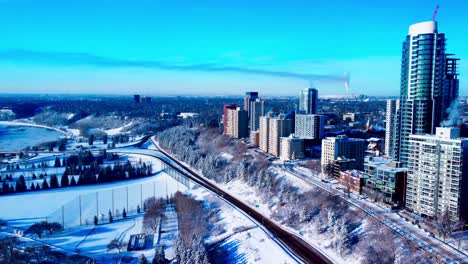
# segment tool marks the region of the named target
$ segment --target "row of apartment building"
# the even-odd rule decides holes
[[[422,216],[436,217],[447,210],[452,219],[466,218],[468,210],[468,180],[467,176],[468,160],[468,138],[460,138],[460,129],[452,127],[438,127],[434,135],[430,134],[422,135],[413,134],[409,135],[408,158],[408,167],[403,167],[401,162],[395,161],[389,157],[365,157],[365,141],[361,139],[354,139],[343,136],[327,138],[322,141],[322,166],[333,163],[334,167],[333,174],[343,185],[347,185],[353,191],[360,193],[365,189],[379,192],[383,201],[387,203],[404,205],[407,209]]]
[[[258,92],[247,92],[244,101],[244,109],[235,105],[225,105],[223,118],[224,128],[224,133],[230,137],[235,138],[241,138],[250,137],[251,144],[270,154],[283,160],[287,160],[300,159],[304,157],[305,143],[308,140],[317,140],[322,138],[324,134],[324,127],[325,117],[316,114],[317,108],[318,93],[317,89],[309,88],[301,91],[300,105],[300,109],[298,113],[294,113],[273,115],[272,113],[265,114],[265,101],[258,97]]]

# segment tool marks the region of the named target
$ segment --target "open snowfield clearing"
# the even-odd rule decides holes
[[[115,128],[103,131],[107,134],[111,136],[123,133],[122,131],[126,128],[131,126],[133,123],[133,121],[131,121],[131,122],[127,124],[120,127]]]
[[[94,215],[107,216],[108,210],[120,210],[120,213],[125,207],[129,215],[136,212],[137,205],[143,208],[142,204],[145,199],[153,196],[160,197],[166,197],[166,195],[171,195],[178,191],[183,191],[187,188],[165,173],[160,171],[153,176],[140,179],[123,181],[114,183],[62,188],[50,190],[8,195],[0,197],[0,218],[8,220],[11,225],[19,227],[26,227],[31,224],[38,221],[37,217],[44,219],[47,217],[49,221],[54,221],[64,224],[65,228],[92,223]]]
[[[114,238],[124,242],[128,242],[131,235],[143,233],[143,214],[138,214],[124,219],[120,217],[112,223],[105,223],[97,226],[91,225],[87,225],[74,228],[63,231],[50,236],[44,237],[41,241],[59,248],[66,252],[75,252],[92,258],[104,263],[114,262],[118,254],[118,249],[108,251],[107,246]],[[150,261],[154,255],[154,249],[158,245],[163,245],[165,250],[165,255],[167,259],[174,259],[174,243],[178,235],[178,230],[177,215],[173,206],[166,207],[165,216],[161,226],[161,234],[155,234],[154,248],[144,250],[131,251],[127,251],[126,246],[120,254],[120,257],[126,256],[135,258],[132,263],[136,263],[136,259],[143,253]]]

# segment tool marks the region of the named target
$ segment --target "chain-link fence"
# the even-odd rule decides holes
[[[48,221],[61,223],[66,229],[82,225],[94,225],[96,220],[100,223],[110,222],[110,215],[114,220],[122,218],[125,210],[127,216],[133,215],[144,211],[144,201],[150,197],[163,198],[169,197],[173,195],[178,191],[184,191],[194,186],[187,178],[169,167],[163,165],[163,171],[149,180],[141,181],[137,183],[130,183],[125,181],[119,182],[119,185],[107,188],[103,188],[98,191],[92,191],[82,194],[70,201],[62,205],[58,210],[47,216]]]

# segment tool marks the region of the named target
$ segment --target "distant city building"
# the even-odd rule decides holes
[[[295,119],[295,135],[302,138],[307,139],[319,139],[323,138],[324,134],[325,119],[324,116],[312,114],[296,114]]]
[[[152,101],[152,97],[146,96],[145,96],[141,98],[141,102],[144,103],[151,103]]]
[[[277,117],[269,119],[269,123],[268,144],[268,153],[278,157],[280,153],[280,137],[285,137],[289,136],[292,132],[292,119],[286,119],[282,114]]]
[[[267,152],[270,150],[268,149],[269,143],[269,122],[271,118],[271,115],[269,114],[266,116],[262,116],[260,117],[259,128],[259,147],[262,151]]]
[[[232,110],[237,108],[237,105],[235,104],[225,104],[223,108],[223,133],[226,135],[228,135],[228,110]]]
[[[227,135],[232,138],[244,138],[249,136],[248,133],[248,126],[247,128],[248,122],[247,111],[244,110],[239,107],[234,108],[236,109],[227,109],[227,125],[226,127],[227,131]]]
[[[400,117],[400,100],[393,100],[389,99],[391,100],[387,100],[386,115],[386,120],[385,143],[385,154],[390,157],[394,160],[399,160],[399,145],[400,141],[399,139],[400,133],[399,129]]]
[[[347,113],[342,115],[344,116],[342,117],[343,121],[351,122],[355,122],[355,114],[353,113]]]
[[[322,150],[321,163],[323,168],[329,164],[333,164],[338,158],[347,159],[354,159],[356,163],[354,168],[361,170],[363,169],[364,158],[364,154],[367,147],[366,145],[366,141],[362,139],[353,138],[349,138],[345,135],[341,135],[336,137],[328,137],[322,140]]]
[[[407,209],[423,216],[435,217],[443,213],[447,210],[451,218],[456,220],[462,218],[467,219],[468,207],[468,138],[460,138],[460,130],[457,128],[446,128],[438,127],[436,130],[436,135],[410,135],[409,145],[408,168],[406,200],[406,205]]]
[[[257,131],[250,131],[250,144],[256,147],[259,147],[260,137],[260,133],[257,129]]]
[[[419,135],[434,134],[437,127],[441,126],[445,119],[443,126],[455,126],[457,121],[450,119],[446,120],[449,116],[447,110],[458,96],[459,84],[457,69],[457,63],[458,59],[452,58],[452,54],[446,53],[446,41],[445,34],[438,32],[437,21],[429,21],[411,25],[402,50],[401,79],[400,101],[401,107],[401,121],[397,130],[400,132],[400,143],[395,145],[399,147],[399,159],[405,167],[408,165],[410,138],[411,134]]]
[[[185,112],[181,112],[183,113],[179,113],[177,116],[184,119],[190,118],[194,118],[199,116],[199,114],[197,113]]]
[[[365,157],[364,170],[367,176],[365,186],[368,188],[382,193],[383,202],[390,204],[397,204],[404,205],[406,194],[406,186],[407,168],[403,168],[400,162],[392,161],[391,159],[379,157]]]
[[[299,105],[299,110],[304,113],[309,114],[317,114],[318,106],[318,90],[314,88],[308,88],[303,90],[302,89],[301,93]]]
[[[134,96],[134,103],[139,104],[140,102],[140,95],[136,94]]]
[[[265,114],[264,100],[258,98],[254,101],[250,102],[249,113],[249,117],[250,129],[251,131],[255,131],[259,129],[260,120],[260,116],[266,115]]]
[[[246,94],[244,100],[244,110],[248,112],[250,111],[250,107],[251,103],[255,101],[258,97],[258,92],[246,92]]]
[[[289,137],[281,137],[280,140],[280,159],[286,161],[299,159],[303,159],[304,157],[304,140],[291,134]]]

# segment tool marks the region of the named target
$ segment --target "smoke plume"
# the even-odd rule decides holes
[[[155,60],[138,60],[120,59],[97,56],[92,54],[84,53],[54,52],[48,52],[25,50],[4,50],[0,52],[0,61],[31,63],[37,63],[53,65],[68,66],[78,66],[83,65],[99,67],[108,67],[121,68],[125,67],[142,68],[157,69],[173,71],[189,71],[212,72],[229,72],[253,75],[263,75],[277,77],[300,79],[308,81],[349,82],[349,75],[346,73],[342,75],[307,74],[284,71],[276,71],[226,66],[214,64],[173,64]]]
[[[459,125],[460,116],[459,107],[459,101],[457,97],[451,104],[449,108],[445,111],[448,115],[447,119],[441,122],[441,126],[444,127],[451,127]]]

